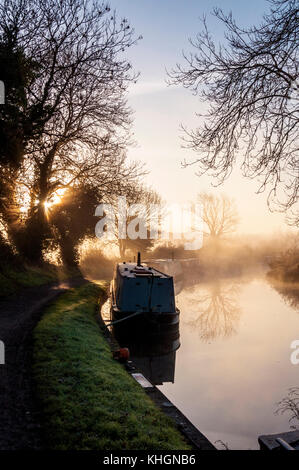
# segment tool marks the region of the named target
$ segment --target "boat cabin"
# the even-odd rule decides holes
[[[171,313],[176,311],[174,290],[173,277],[163,273],[151,267],[134,263],[128,263],[125,262],[117,264],[114,276],[112,288],[113,302],[121,312],[134,312],[141,310],[145,312],[162,313]]]

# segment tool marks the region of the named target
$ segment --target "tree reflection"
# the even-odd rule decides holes
[[[198,285],[195,291],[197,295],[193,296],[189,299],[190,305],[193,311],[195,305],[199,314],[188,323],[192,328],[196,328],[199,332],[201,339],[206,341],[214,339],[218,337],[229,337],[236,333],[237,327],[241,313],[241,309],[239,305],[238,300],[240,289],[239,285],[235,283],[228,285],[218,280],[206,286],[206,292],[202,294],[198,292]]]
[[[289,422],[292,423],[291,428],[295,429],[299,429],[299,387],[293,387],[288,390],[287,396],[282,399],[278,404],[278,408],[276,410],[276,414],[285,414],[285,413],[289,414]]]
[[[280,295],[287,305],[299,312],[299,283],[292,283],[275,282],[271,282],[271,284]]]

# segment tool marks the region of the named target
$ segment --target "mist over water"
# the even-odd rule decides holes
[[[277,403],[287,395],[288,389],[298,385],[299,366],[292,365],[290,359],[291,351],[290,344],[299,334],[299,312],[298,305],[293,305],[272,286],[261,273],[229,278],[216,277],[212,280],[202,281],[190,278],[188,282],[177,296],[177,304],[181,312],[180,328],[181,346],[176,355],[176,368],[174,384],[164,383],[161,389],[212,442],[222,441],[232,449],[258,449],[258,436],[262,434],[271,434],[290,430],[289,415],[275,414]],[[221,449],[223,443],[219,442],[215,445]]]
[[[289,422],[290,412],[276,413],[280,401],[287,397],[289,389],[299,386],[299,365],[291,364],[291,343],[299,338],[299,290],[294,278],[297,268],[297,242],[290,236],[251,240],[245,238],[206,244],[200,252],[189,258],[182,249],[175,250],[162,246],[147,259],[148,264],[174,277],[177,306],[180,310],[180,346],[168,343],[165,353],[147,351],[141,339],[136,339],[136,345],[130,345],[132,358],[146,377],[162,389],[164,393],[217,448],[223,448],[223,443],[231,449],[258,449],[258,435],[287,432],[299,422]],[[85,259],[85,268],[92,278],[102,278],[101,271],[114,263],[100,258],[95,264],[95,252]],[[280,278],[281,271],[289,274],[290,280]],[[275,276],[269,276],[269,271],[274,272]],[[128,259],[135,257],[131,252]]]

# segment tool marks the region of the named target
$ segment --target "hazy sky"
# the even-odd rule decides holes
[[[129,151],[129,157],[145,162],[150,173],[145,180],[165,198],[169,202],[181,203],[194,200],[198,192],[204,190],[223,192],[236,199],[241,219],[239,231],[248,233],[271,232],[286,228],[282,214],[273,214],[268,211],[265,194],[257,195],[258,182],[243,178],[237,167],[226,183],[218,188],[212,188],[212,178],[195,176],[196,165],[182,170],[181,163],[185,158],[189,162],[197,156],[194,152],[182,148],[182,141],[180,137],[180,123],[190,128],[194,127],[198,121],[194,112],[200,112],[201,106],[199,100],[188,91],[180,87],[166,86],[166,71],[182,60],[182,50],[189,51],[191,47],[187,39],[194,37],[201,28],[200,17],[205,14],[215,39],[221,41],[224,32],[220,23],[210,14],[214,6],[220,7],[227,12],[231,10],[238,23],[244,26],[260,22],[263,14],[268,8],[268,3],[264,0],[253,0],[249,2],[237,0],[111,0],[109,5],[117,11],[119,16],[127,18],[135,29],[137,35],[144,36],[138,45],[127,51],[135,69],[141,73],[138,83],[130,89],[129,102],[135,113],[133,130],[137,145]]]

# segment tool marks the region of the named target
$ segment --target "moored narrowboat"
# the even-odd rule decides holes
[[[137,335],[135,334],[165,336],[172,340],[179,337],[179,311],[176,307],[175,300],[173,277],[159,271],[147,265],[141,264],[140,257],[139,253],[137,263],[129,263],[125,262],[117,264],[115,270],[114,277],[111,283],[111,320],[115,323],[113,327],[118,330],[118,337],[123,331],[128,338],[128,334]]]

